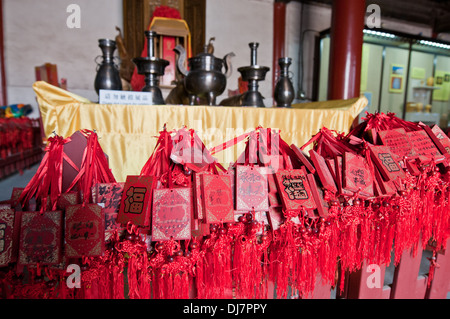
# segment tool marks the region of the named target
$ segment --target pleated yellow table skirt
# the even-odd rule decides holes
[[[79,129],[96,130],[100,144],[109,158],[109,164],[116,179],[121,182],[125,181],[127,175],[139,174],[143,166],[153,152],[159,133],[165,125],[168,131],[185,127],[194,129],[207,147],[211,148],[260,126],[280,130],[282,138],[289,144],[293,143],[300,147],[323,127],[346,133],[348,132],[354,120],[367,104],[367,99],[363,97],[347,100],[305,103],[293,105],[291,109],[279,108],[220,107],[208,106],[160,105],[147,106],[143,105],[114,105],[93,103],[82,97],[39,80],[33,86],[39,106],[46,137],[51,136],[53,132],[66,138]],[[214,155],[226,168],[230,162],[234,162],[245,147],[244,141],[235,146]]]

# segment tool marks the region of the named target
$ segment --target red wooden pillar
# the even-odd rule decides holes
[[[360,79],[363,36],[364,20],[366,9],[364,0],[333,0],[330,41],[329,79],[328,86],[328,99],[348,99],[360,96]]]
[[[273,55],[272,78],[272,93],[273,93],[277,78],[276,76],[279,70],[278,59],[285,56],[285,37],[286,15],[286,2],[279,2],[275,1],[274,4],[273,34]]]
[[[3,0],[0,0],[0,106],[7,105],[6,79],[5,71],[4,54],[4,44],[3,29],[4,31],[3,24]]]

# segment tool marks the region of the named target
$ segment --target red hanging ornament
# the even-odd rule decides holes
[[[92,187],[99,183],[115,183],[116,181],[109,167],[107,159],[98,141],[98,136],[95,131],[85,130],[80,131],[87,137],[87,144],[83,154],[82,164],[78,173],[67,190],[68,192],[78,185],[82,195],[84,203],[92,203],[91,192]]]
[[[65,139],[57,135],[48,138],[48,143],[46,147],[44,156],[35,174],[25,188],[19,198],[19,200],[23,207],[28,204],[31,198],[35,197],[38,205],[40,206],[42,211],[46,210],[48,203],[51,210],[56,210],[57,202],[62,190],[62,178],[63,156],[63,146],[71,139]]]
[[[148,283],[149,279],[146,275],[148,270],[147,267],[147,246],[141,239],[138,228],[130,222],[127,225],[127,231],[125,237],[120,241],[115,244],[115,249],[124,256],[127,264],[127,271],[129,294],[129,299],[137,299],[144,298],[149,295],[149,291],[150,287]],[[143,283],[140,284],[142,279]]]
[[[348,271],[352,272],[359,269],[362,261],[357,250],[359,239],[359,233],[358,229],[361,223],[361,216],[364,209],[358,196],[357,192],[350,200],[346,201],[340,215],[340,226],[341,230],[340,243],[340,253],[341,269],[342,273],[341,277],[340,290],[343,291],[343,286],[344,272],[348,270]]]
[[[335,280],[335,276],[337,264],[340,252],[339,249],[339,235],[340,231],[339,226],[339,216],[341,208],[338,200],[333,196],[325,195],[325,199],[330,203],[327,217],[321,217],[319,221],[319,230],[318,234],[320,243],[317,249],[317,256],[318,268],[321,274],[323,283],[333,285]]]
[[[257,298],[267,298],[267,287],[265,284],[267,281],[267,254],[265,254],[270,243],[270,232],[264,231],[264,224],[252,218],[246,218],[244,222],[238,223],[246,227],[243,231],[235,237],[233,257],[233,277],[235,284],[235,288],[236,298],[240,299]]]
[[[189,298],[190,289],[189,291],[190,276],[192,276],[192,267],[190,258],[184,254],[178,241],[172,240],[157,243],[155,247],[156,251],[150,261],[154,274],[154,288],[153,290],[154,298],[161,299],[185,299]]]

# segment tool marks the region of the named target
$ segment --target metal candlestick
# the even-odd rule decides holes
[[[263,100],[263,97],[259,91],[259,81],[264,81],[266,74],[270,69],[269,67],[261,66],[257,65],[257,49],[260,43],[252,42],[248,44],[251,50],[251,57],[250,55],[251,65],[249,66],[237,68],[242,76],[242,80],[248,82],[248,91],[244,93],[242,102],[242,106],[261,107],[265,107]]]
[[[162,59],[154,57],[154,40],[157,32],[147,30],[144,32],[147,39],[147,57],[138,57],[133,59],[133,61],[137,67],[137,72],[144,75],[146,84],[141,91],[146,92],[151,92],[152,96],[149,105],[160,105],[165,104],[161,91],[159,87],[159,77],[164,75],[165,68],[169,65],[169,61]]]

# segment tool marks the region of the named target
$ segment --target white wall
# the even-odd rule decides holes
[[[98,44],[99,38],[113,38],[117,35],[116,25],[123,29],[122,0],[3,0],[5,55],[8,104],[21,103],[30,103],[36,111],[31,116],[38,116],[34,92],[31,87],[35,80],[34,67],[49,62],[58,64],[58,78],[67,78],[69,90],[93,101],[98,100],[93,85],[96,73],[95,57],[101,54]],[[237,55],[232,59],[233,73],[228,80],[227,89],[234,90],[238,88],[238,67],[250,65],[250,49],[247,43],[259,41],[258,56],[258,64],[270,68],[265,80],[260,83],[260,91],[264,97],[266,106],[272,106],[272,72],[274,72],[272,64],[273,50],[273,10],[274,0],[206,0],[206,41],[215,36],[215,56],[222,57],[231,51]],[[292,1],[287,3],[286,18],[286,42],[285,53],[293,60],[290,69],[296,92],[300,86],[305,92],[307,99],[312,97],[314,54],[314,35],[331,27],[331,7],[326,5],[306,4]],[[381,15],[382,27],[427,36],[431,35],[431,29],[426,26],[408,23],[385,18]],[[72,3],[79,4],[81,11],[81,29],[71,29],[67,27],[66,21],[70,13],[66,12],[67,6]],[[302,86],[298,83],[300,72],[299,49],[303,48],[303,77]],[[227,90],[218,98],[218,102],[227,96]],[[441,34],[439,38],[450,39],[449,34]]]
[[[217,98],[218,102],[227,97],[227,89],[236,90],[238,87],[238,80],[240,73],[236,70],[240,67],[251,65],[249,42],[258,42],[259,46],[257,52],[257,65],[266,66],[271,69],[266,75],[265,80],[259,83],[259,90],[265,99],[264,102],[266,106],[272,106],[272,76],[273,38],[273,0],[206,0],[206,42],[212,37],[215,37],[214,45],[215,49],[214,56],[221,58],[226,54],[230,52],[234,52],[236,56],[232,58],[233,73],[227,81],[227,88],[223,94]]]
[[[302,4],[301,7],[301,16],[300,14],[302,44],[303,66],[302,87],[307,101],[311,100],[313,92],[313,80],[314,76],[313,72],[314,68],[314,63],[319,62],[314,60],[315,51],[315,37],[318,33],[331,27],[331,7],[323,5],[312,5]],[[295,74],[298,77],[300,70],[296,70]],[[301,49],[298,47],[297,52]]]
[[[58,64],[58,78],[67,78],[69,90],[94,101],[98,98],[93,86],[96,73],[95,57],[101,54],[98,44],[98,38],[109,38],[114,39],[117,33],[114,26],[118,26],[123,29],[122,8],[122,0],[38,0],[3,0],[5,55],[7,91],[8,104],[23,103],[28,103],[32,105],[35,111],[29,117],[38,117],[39,115],[32,85],[35,81],[35,74],[34,67],[48,62]],[[66,11],[70,3],[77,3],[80,7],[81,27],[71,29],[67,27],[66,21],[71,13]]]
[[[66,78],[68,82],[68,90],[94,101],[98,98],[93,86],[96,73],[94,58],[102,53],[98,47],[98,38],[114,38],[117,33],[115,25],[123,29],[122,0],[10,0],[4,0],[4,33],[8,104],[27,103],[33,105],[34,111],[31,117],[39,116],[35,95],[31,87],[35,80],[34,67],[49,62],[57,64],[59,78]],[[206,41],[211,37],[216,37],[214,44],[216,57],[222,57],[229,52],[234,52],[237,56],[232,60],[234,72],[228,81],[228,89],[233,90],[237,89],[238,67],[250,65],[250,53],[249,42],[259,42],[258,57],[258,64],[272,68],[273,26],[273,0],[207,0],[206,29]],[[69,29],[65,23],[70,14],[66,10],[70,3],[79,4],[81,11],[81,28]],[[267,107],[272,105],[271,91],[272,69],[266,76],[266,80],[260,83],[260,90],[264,97]],[[218,102],[227,96],[227,90],[218,98]],[[163,89],[163,94],[169,93]]]

